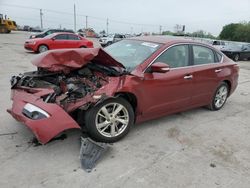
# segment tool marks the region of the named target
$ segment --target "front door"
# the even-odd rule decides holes
[[[168,49],[157,58],[154,63],[158,62],[167,63],[170,67],[170,71],[165,73],[157,73],[151,72],[149,67],[144,74],[144,79],[141,85],[141,88],[144,93],[144,97],[143,101],[145,101],[144,107],[145,107],[143,115],[144,116],[148,117],[148,119],[160,116],[160,115],[180,111],[188,108],[191,101],[191,96],[193,85],[193,75],[192,68],[188,66],[190,65],[189,50],[189,45],[178,45],[172,47]]]
[[[58,49],[65,48],[65,44],[67,41],[67,35],[65,34],[60,34],[56,35],[54,38],[53,36],[53,40],[50,45],[50,49]]]

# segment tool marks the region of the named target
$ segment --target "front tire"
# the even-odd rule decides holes
[[[130,103],[126,100],[122,98],[112,98],[106,100],[85,112],[85,125],[90,137],[97,141],[110,143],[111,142],[115,142],[119,140],[125,136],[129,131],[130,127],[134,124],[134,112],[132,107]]]
[[[224,105],[225,104],[229,94],[229,87],[227,83],[223,82],[222,82],[217,89],[214,95],[210,105],[208,107],[210,110],[215,111],[220,110]]]
[[[47,46],[45,45],[40,45],[38,48],[38,52],[41,53],[42,53],[49,50]]]

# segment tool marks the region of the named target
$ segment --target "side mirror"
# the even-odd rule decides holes
[[[50,39],[54,41],[56,39],[54,37]]]
[[[169,65],[161,62],[155,62],[157,63],[153,63],[150,68],[151,68],[151,72],[164,73],[168,72],[170,69]]]

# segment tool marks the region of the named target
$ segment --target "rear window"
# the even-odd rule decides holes
[[[194,64],[195,65],[207,64],[216,62],[215,60],[215,56],[213,50],[212,50],[209,48],[202,46],[193,46],[193,50]]]
[[[67,40],[67,35],[65,34],[61,34],[54,37],[56,38],[54,39],[59,40]]]
[[[68,40],[79,40],[79,37],[74,35],[68,35]]]

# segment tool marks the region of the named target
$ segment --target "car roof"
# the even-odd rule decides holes
[[[165,44],[174,42],[177,43],[188,43],[186,42],[190,43],[203,44],[205,43],[198,42],[190,39],[185,39],[180,37],[170,36],[141,36],[137,37],[133,37],[128,39],[129,40],[137,40],[149,42],[156,43]]]

